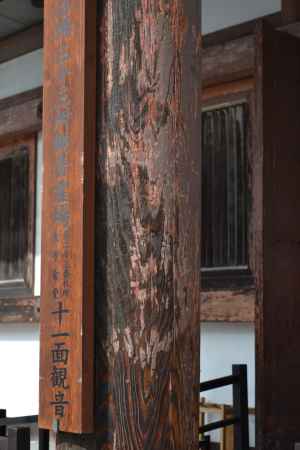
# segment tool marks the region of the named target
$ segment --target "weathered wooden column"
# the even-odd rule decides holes
[[[95,277],[96,341],[95,434],[83,437],[67,434],[58,434],[57,449],[92,448],[111,450],[197,450],[198,442],[200,261],[200,221],[201,191],[200,156],[201,149],[200,66],[200,12],[201,2],[197,0],[106,0],[99,3],[98,103],[98,138],[96,194],[96,273]]]

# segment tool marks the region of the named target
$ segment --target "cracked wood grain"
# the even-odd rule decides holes
[[[200,6],[198,1],[185,2],[181,0],[165,1],[133,0],[125,2],[110,0],[106,2],[103,25],[102,70],[103,80],[102,84],[100,138],[98,160],[96,243],[97,263],[96,281],[98,390],[97,409],[101,448],[129,450],[150,449],[196,449],[198,445],[199,322],[200,290],[199,282],[200,264],[200,91]]]

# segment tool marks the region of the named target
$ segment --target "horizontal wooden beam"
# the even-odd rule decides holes
[[[210,35],[204,36],[205,47],[203,51],[203,67],[202,82],[204,88],[241,80],[253,76],[254,72],[255,58],[255,25],[258,21],[252,21],[250,26],[244,27],[244,24],[215,33],[214,39],[210,39]],[[300,37],[300,21],[285,24],[277,19],[278,30],[283,31],[295,36]],[[242,37],[236,38],[239,33]],[[273,19],[274,23],[277,21]]]
[[[0,40],[0,64],[16,58],[39,49],[43,47],[43,24],[39,24],[31,26],[27,29]]]
[[[244,78],[240,80],[219,84],[213,86],[209,86],[203,89],[202,94],[203,107],[206,108],[210,106],[214,106],[216,103],[216,99],[220,99],[220,102],[223,103],[222,101],[226,96],[226,102],[231,101],[227,99],[231,97],[233,101],[234,96],[243,94],[244,93],[246,94],[254,90],[254,76],[248,78]]]
[[[230,291],[229,290],[223,291],[209,291],[201,293],[201,322],[218,322],[253,323],[255,320],[255,289],[246,289],[248,290]]]
[[[40,297],[33,297],[31,298],[22,298],[14,299],[10,298],[6,299],[0,299],[0,324],[9,323],[30,323],[39,322]]]
[[[11,139],[28,133],[37,132],[42,129],[42,88],[36,88],[36,89],[1,100],[0,101],[0,144],[5,143]]]
[[[223,83],[229,82],[253,76],[255,60],[254,35],[250,35],[243,38],[231,41],[215,46],[209,47],[203,50],[203,72],[202,74],[203,88]]]

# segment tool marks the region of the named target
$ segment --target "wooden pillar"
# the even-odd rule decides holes
[[[299,272],[300,258],[300,211],[299,204],[300,178],[299,128],[300,106],[300,39],[277,31],[264,24],[258,30],[256,41],[257,50],[256,61],[256,96],[257,108],[255,116],[258,141],[254,142],[256,154],[254,170],[256,200],[252,203],[257,216],[254,238],[257,256],[256,271],[257,300],[256,309],[256,431],[257,435],[256,448],[260,450],[290,450],[296,448],[296,443],[300,443],[299,419],[300,415],[300,393],[299,389],[300,365],[298,354],[300,335],[300,304],[299,300],[300,282]]]
[[[300,5],[299,0],[282,0],[282,13],[284,21],[287,23],[295,22],[300,20]]]
[[[96,171],[96,273],[95,277],[96,341],[95,434],[87,436],[57,434],[57,446],[60,450],[73,448],[113,450],[196,450],[198,446],[199,353],[200,259],[201,155],[200,60],[200,12],[201,2],[197,0],[106,0],[99,3],[98,116],[98,161]]]

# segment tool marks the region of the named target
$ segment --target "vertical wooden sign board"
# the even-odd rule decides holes
[[[77,433],[90,432],[93,428],[93,344],[94,338],[93,311],[94,257],[93,253],[95,132],[96,24],[96,0],[45,0],[44,72],[44,110],[43,114],[44,152],[42,266],[40,382],[40,405],[39,426],[48,429],[56,428],[62,431]]]

